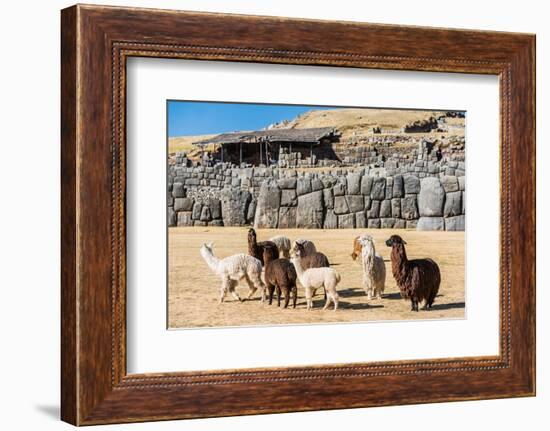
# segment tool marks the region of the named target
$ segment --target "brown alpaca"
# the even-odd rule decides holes
[[[270,250],[264,250],[265,272],[265,283],[269,296],[269,305],[271,305],[275,288],[277,289],[277,305],[280,306],[281,298],[281,291],[283,291],[285,300],[284,308],[288,307],[291,291],[293,295],[293,308],[296,308],[297,294],[297,288],[296,284],[297,276],[296,270],[294,266],[288,259],[280,258],[273,259]]]
[[[391,255],[392,272],[403,298],[411,300],[411,311],[418,311],[418,303],[425,300],[424,309],[431,308],[435,298],[438,292],[441,280],[440,270],[437,264],[431,259],[422,259],[408,260],[405,249],[406,242],[398,235],[392,235],[386,242],[387,247],[392,247]]]
[[[361,255],[362,251],[362,247],[359,241],[360,237],[361,236],[358,236],[354,238],[353,243],[353,250],[351,254],[351,258],[355,261],[357,258],[357,257]]]
[[[261,261],[263,266],[265,266],[264,255],[264,250],[267,250],[273,260],[279,258],[279,252],[277,246],[274,242],[270,241],[257,242],[256,232],[252,227],[248,232],[248,254],[256,258]]]
[[[319,252],[307,253],[306,249],[303,244],[297,243],[295,245],[295,254],[301,258],[301,264],[303,269],[306,270],[311,268],[330,267],[329,261],[326,255]]]

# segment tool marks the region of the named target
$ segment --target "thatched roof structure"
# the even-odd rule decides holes
[[[324,138],[328,138],[340,136],[334,127],[323,127],[321,128],[293,129],[274,129],[257,131],[243,132],[224,133],[202,141],[195,142],[192,144],[201,146],[213,144],[257,143],[266,141],[272,143],[283,143],[288,142],[318,144]]]

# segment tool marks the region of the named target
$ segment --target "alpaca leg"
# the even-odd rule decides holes
[[[290,297],[290,293],[291,289],[288,285],[283,287],[284,293],[284,308],[287,308],[289,303]]]
[[[332,293],[330,289],[329,290],[323,310],[327,310],[330,305],[330,303],[333,299]],[[326,287],[324,287],[326,293]]]
[[[271,305],[273,300],[274,289],[275,289],[273,285],[267,283],[266,288],[268,290],[268,294],[269,298],[268,301],[269,305]]]
[[[247,276],[246,274],[245,279],[249,287],[249,293],[247,297],[247,300],[252,298],[257,289],[257,288],[248,275]]]
[[[279,285],[276,286],[277,294],[277,306],[280,307],[281,299],[281,289]]]
[[[311,310],[313,307],[312,295],[312,291],[310,287],[306,287],[305,289],[306,301],[306,308],[307,310]]]
[[[418,300],[416,298],[412,298],[414,299],[411,299],[411,311],[415,311],[418,312]]]
[[[293,294],[293,308],[296,308],[297,296],[297,287],[295,284],[292,290]]]
[[[221,281],[223,282],[222,283],[220,289],[220,297],[219,302],[220,304],[223,303],[228,289],[229,287],[229,280],[225,279]]]
[[[329,295],[334,305],[334,311],[336,311],[338,307],[339,301],[339,296],[335,289],[333,288],[329,290]]]
[[[235,290],[235,288],[237,285],[239,283],[231,279],[229,287],[229,291],[232,295],[234,299],[239,300],[237,301],[242,302],[242,300],[241,298]]]

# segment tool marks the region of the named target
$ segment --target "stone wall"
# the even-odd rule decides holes
[[[418,160],[412,163],[404,164],[394,161],[383,163],[381,167],[369,167],[358,169],[335,169],[304,173],[293,169],[284,169],[273,167],[255,167],[241,168],[227,164],[218,164],[213,167],[187,167],[182,163],[169,166],[168,187],[168,226],[226,226],[253,225],[259,228],[413,228],[420,230],[464,230],[465,220],[465,167],[463,162],[453,161],[436,162],[427,160]]]

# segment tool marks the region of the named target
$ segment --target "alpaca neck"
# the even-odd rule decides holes
[[[212,271],[217,272],[219,267],[219,264],[220,260],[207,250],[201,250],[201,254],[203,258],[209,267]]]
[[[249,254],[254,255],[257,244],[256,237],[251,235],[249,235],[248,240],[248,246]]]
[[[406,253],[404,246],[393,247],[391,254],[392,268],[393,274],[397,281],[402,278],[406,276],[407,271],[406,270],[408,265],[408,261]]]
[[[300,281],[300,282],[303,286],[304,283],[302,282],[303,278],[304,271],[302,267],[301,260],[300,258],[296,258],[292,261],[296,264],[294,265],[295,267],[297,276]]]

